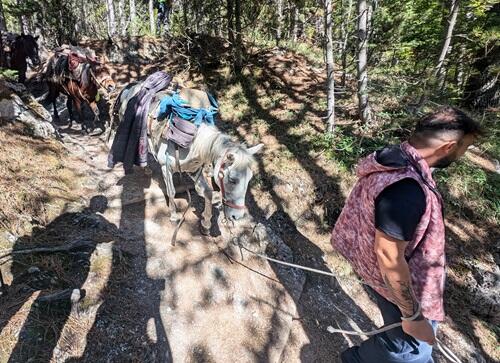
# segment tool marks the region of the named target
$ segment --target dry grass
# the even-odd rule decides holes
[[[0,232],[9,231],[16,236],[29,231],[32,224],[46,224],[53,216],[58,214],[64,205],[75,200],[75,188],[79,177],[76,171],[68,168],[67,160],[62,156],[68,152],[54,141],[34,139],[24,134],[22,128],[12,125],[6,125],[0,128],[0,176],[0,191]],[[9,246],[1,246],[2,249]]]

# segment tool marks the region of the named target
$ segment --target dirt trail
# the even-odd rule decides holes
[[[60,345],[56,350],[59,359],[83,355],[85,361],[102,361],[105,352],[107,361],[129,361],[133,356],[142,361],[206,361],[222,362],[229,361],[279,361],[287,341],[292,324],[292,317],[297,316],[295,301],[300,297],[304,275],[275,271],[266,263],[246,256],[242,262],[236,247],[228,247],[224,237],[216,239],[202,237],[198,232],[198,218],[192,211],[188,212],[186,221],[179,234],[177,247],[170,246],[170,239],[173,229],[168,219],[168,211],[161,187],[159,171],[153,167],[153,176],[149,177],[139,169],[132,175],[124,175],[121,166],[109,171],[106,167],[107,148],[101,138],[69,134],[65,136],[67,148],[77,156],[88,176],[83,195],[86,200],[98,195],[106,197],[109,206],[102,216],[119,229],[113,247],[99,254],[107,257],[102,264],[108,264],[107,283],[86,282],[87,301],[96,301],[84,314],[72,311],[73,319],[84,321],[89,329],[84,345],[85,333],[72,339],[82,339],[81,344],[73,344],[72,350]],[[290,250],[281,242],[276,242],[277,255],[290,254]],[[236,260],[232,262],[219,249],[223,249]],[[186,207],[185,198],[181,198],[181,209]],[[74,345],[81,347],[85,351],[74,351]],[[126,262],[120,261],[120,255],[126,255]],[[97,251],[105,247],[98,245]],[[123,268],[132,269],[124,273]]]

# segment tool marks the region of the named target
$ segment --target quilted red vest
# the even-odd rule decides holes
[[[417,298],[421,305],[423,315],[428,319],[439,321],[444,320],[443,296],[445,273],[445,230],[442,211],[442,199],[436,188],[429,166],[409,143],[400,144],[404,155],[408,162],[408,166],[397,168],[387,167],[376,162],[375,153],[362,160],[357,167],[358,181],[354,187],[332,232],[331,241],[334,248],[350,261],[356,273],[376,291],[390,301],[394,302],[385,286],[379,268],[374,248],[375,224],[375,200],[380,192],[390,185],[404,178],[411,178],[417,181],[424,191],[426,202],[426,209],[417,227],[413,238],[408,245],[405,254],[410,269],[413,288]]]

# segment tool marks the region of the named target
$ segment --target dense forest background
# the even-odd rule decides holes
[[[324,60],[327,66],[328,114],[329,129],[333,131],[334,121],[335,88],[341,94],[347,80],[355,77],[357,81],[359,116],[365,123],[373,120],[370,104],[370,90],[378,86],[376,81],[382,76],[387,83],[385,89],[399,95],[411,95],[406,104],[420,107],[428,99],[446,100],[470,108],[484,109],[499,106],[500,99],[498,87],[500,3],[495,0],[458,0],[440,1],[426,0],[404,1],[335,0],[315,1],[306,0],[228,1],[171,0],[165,1],[169,17],[161,24],[157,21],[158,3],[154,0],[144,1],[128,0],[48,1],[2,1],[0,27],[6,30],[40,35],[47,46],[78,42],[86,38],[112,38],[145,35],[161,35],[167,38],[203,34],[227,39],[233,49],[234,68],[237,73],[244,64],[246,54],[251,48],[271,45],[293,48],[320,63]],[[341,72],[340,83],[335,85],[333,72]]]
[[[142,80],[158,69],[170,72],[186,87],[208,89],[220,102],[220,129],[248,145],[265,144],[247,195],[250,215],[275,231],[290,249],[296,262],[347,276],[346,264],[331,251],[330,232],[356,179],[354,168],[361,157],[386,145],[401,142],[412,132],[416,118],[443,105],[456,105],[481,122],[487,133],[459,162],[434,174],[446,204],[447,256],[449,264],[446,301],[447,319],[442,328],[447,343],[467,362],[498,362],[500,252],[500,131],[498,120],[500,109],[500,0],[163,0],[167,17],[158,20],[159,1],[149,0],[1,0],[0,5],[0,31],[37,35],[42,63],[56,47],[68,43],[93,49],[106,62],[117,85],[116,93],[101,103],[112,105],[115,95],[129,82]],[[71,153],[63,143],[32,139],[16,129],[0,126],[0,189],[9,191],[0,195],[0,248],[14,248],[11,241],[1,242],[4,230],[15,236],[26,235],[31,244],[48,242],[31,237],[33,225],[47,227],[72,199],[81,204],[82,185],[92,186],[85,193],[100,193],[106,177],[104,150],[95,151],[99,136],[86,135],[75,129],[63,129],[64,120],[57,126],[74,145]],[[301,318],[295,322],[306,334],[289,345],[298,347],[295,361],[329,361],[348,345],[341,336],[328,334],[326,327],[339,317],[331,312],[370,304],[367,297],[334,281],[306,275],[304,291],[296,302]],[[117,339],[106,333],[89,336],[87,348],[99,358],[120,352],[122,342],[129,357],[137,354],[137,361],[149,361],[149,345],[145,353],[129,342],[145,338],[146,321],[123,321],[129,310],[109,319],[124,333]],[[18,339],[23,320],[8,333],[11,341],[0,336],[0,358],[9,357],[17,340],[25,344],[27,357],[35,348],[49,355],[60,340],[65,320],[55,330],[52,319],[33,320],[33,326],[51,337],[41,340]],[[116,311],[132,306],[143,319],[143,296],[131,303],[121,287],[105,291],[98,285],[81,305],[95,313],[102,294]],[[150,276],[143,271],[128,270],[128,266],[146,266],[146,259],[129,263],[112,257],[113,271],[106,284],[116,288],[124,280],[135,282],[143,275],[148,285]],[[43,103],[44,84],[38,76],[44,66],[31,70],[25,90]],[[50,268],[72,289],[76,274],[65,276],[65,259],[52,258]],[[103,173],[89,182],[80,182],[83,159],[101,160],[84,167]],[[91,313],[87,328],[81,328],[81,316],[74,320],[82,342],[95,319]],[[166,227],[169,219],[166,211],[158,214],[158,231]],[[46,258],[18,262],[20,266],[43,266]],[[128,241],[133,249],[146,244],[146,239]],[[143,223],[125,214],[123,225]],[[140,187],[140,175],[123,187]],[[159,259],[176,257],[159,248]],[[107,312],[97,316],[96,322],[106,320]],[[163,237],[148,239],[164,245]],[[92,263],[90,270],[99,269],[99,263]],[[71,160],[72,154],[82,157],[79,161]],[[76,355],[74,347],[66,351]]]

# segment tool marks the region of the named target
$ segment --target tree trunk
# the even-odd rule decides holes
[[[242,67],[242,38],[241,15],[241,0],[234,0],[235,6],[235,24],[236,36],[235,40],[236,42],[234,50],[235,50],[235,70],[236,74],[240,74]]]
[[[118,3],[118,13],[120,28],[120,35],[123,37],[127,36],[126,35],[127,30],[126,17],[125,0],[119,0]]]
[[[475,54],[475,60],[471,66],[470,76],[467,79],[464,89],[462,102],[465,107],[475,108],[484,110],[489,107],[496,108],[500,108],[500,75],[498,71],[498,61],[500,58],[500,46],[496,45],[487,50],[483,47]]]
[[[27,17],[23,14],[22,14],[20,15],[19,16],[19,20],[20,32],[23,34],[29,34],[29,26]],[[17,0],[18,9],[22,7],[22,0]]]
[[[282,32],[283,12],[283,0],[277,0],[277,17],[276,36],[276,44],[278,45],[281,40],[282,36]]]
[[[81,32],[84,34],[86,34],[87,30],[86,15],[85,6],[86,1],[84,0],[80,0],[79,6],[80,20],[79,18],[80,22],[79,28],[80,26],[79,32]]]
[[[292,39],[295,44],[296,43],[298,39],[298,35],[299,19],[299,7],[297,4],[293,6],[293,20]]]
[[[444,68],[444,64],[447,55],[450,49],[451,41],[458,14],[459,8],[459,0],[452,0],[451,5],[450,14],[448,22],[448,25],[442,49],[439,57],[437,66],[436,67],[435,76],[440,86],[444,85],[444,79],[445,75]]]
[[[136,35],[136,18],[137,14],[136,11],[136,7],[135,0],[129,0],[130,24],[130,34],[134,36]]]
[[[367,62],[368,40],[368,24],[369,10],[367,0],[358,0],[358,79],[358,110],[360,119],[364,122],[367,123],[371,122],[371,112],[368,100],[368,81]]]
[[[154,10],[154,0],[149,0],[149,6],[148,4],[149,12],[150,28],[150,32],[152,36],[156,36],[156,26]]]
[[[187,31],[188,27],[188,17],[187,0],[182,0],[183,17],[184,31]]]
[[[233,0],[227,0],[227,11],[226,15],[227,19],[227,25],[228,39],[232,48],[235,44],[234,26],[234,21],[233,17],[234,11],[234,7]]]
[[[106,0],[107,19],[108,27],[108,35],[111,37],[115,35],[116,31],[116,26],[115,13],[113,0]]]
[[[0,31],[5,32],[7,32],[6,20],[5,19],[3,7],[2,1],[0,0]]]
[[[335,86],[334,77],[334,61],[333,30],[332,11],[333,13],[333,0],[325,0],[325,22],[326,44],[326,57],[327,79],[327,107],[328,111],[327,120],[328,127],[327,129],[329,133],[333,133],[335,124],[335,101],[334,84]]]
[[[352,16],[353,0],[348,0],[347,16],[342,18],[344,19],[341,24],[341,33],[342,39],[341,48],[342,70],[342,74],[341,83],[342,87],[345,87],[347,70],[347,49],[350,31],[349,33],[349,27],[352,20]]]

